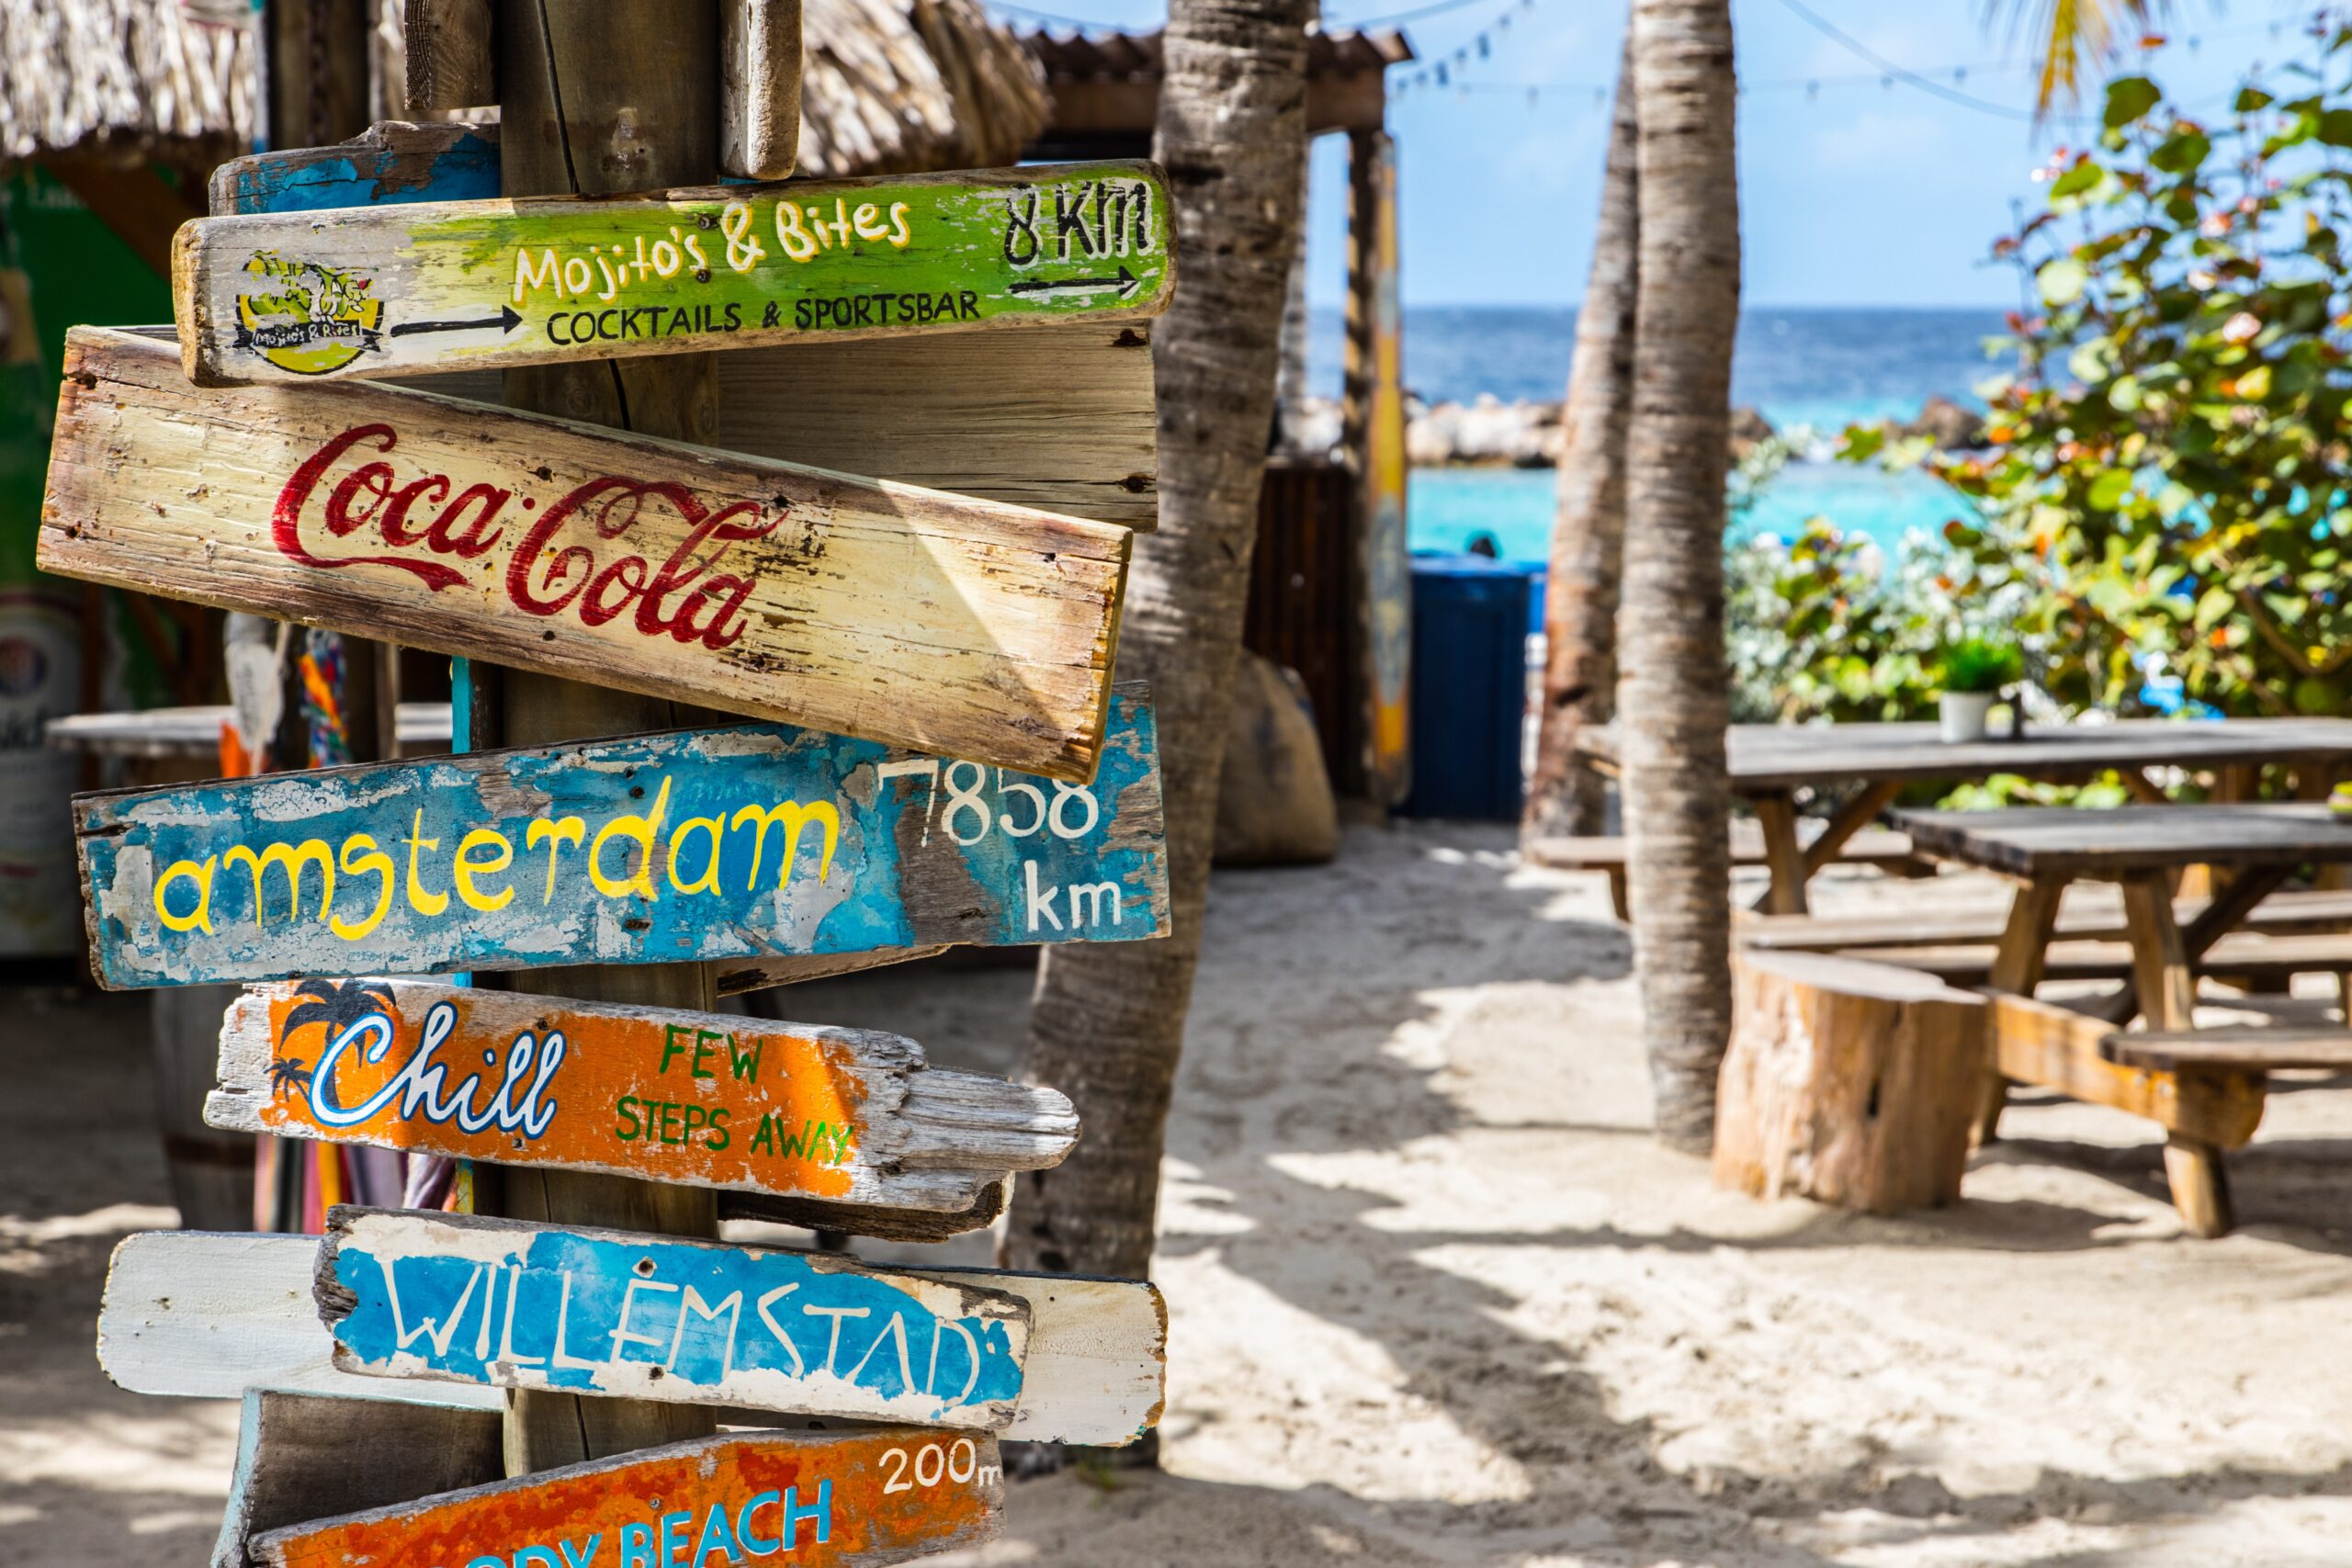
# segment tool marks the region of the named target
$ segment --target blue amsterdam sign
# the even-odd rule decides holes
[[[1030,1304],[1009,1292],[868,1267],[842,1258],[406,1211],[337,1209],[331,1213],[316,1287],[321,1309],[334,1333],[334,1364],[347,1372],[986,1428],[1009,1424],[1021,1396],[1031,1324]]]
[[[91,942],[102,984],[116,988],[332,975],[425,975],[565,964],[621,964],[858,954],[943,944],[1143,939],[1165,933],[1169,918],[1156,735],[1148,694],[1131,685],[1114,691],[1102,765],[1091,785],[1075,785],[789,727],[754,726],[461,755],[76,798],[75,817]]]

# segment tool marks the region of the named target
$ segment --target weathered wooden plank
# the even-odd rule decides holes
[[[219,1083],[205,1107],[210,1125],[520,1165],[537,1165],[878,1207],[968,1213],[1005,1173],[1057,1165],[1077,1141],[1077,1115],[1058,1091],[929,1066],[920,1044],[896,1034],[390,980],[288,982],[244,991],[227,1010],[220,1032]]]
[[[405,1211],[334,1208],[319,1254],[316,1299],[335,1339],[334,1365],[360,1374],[980,1428],[1005,1427],[1016,1408],[1031,1323],[1027,1303],[1001,1292],[859,1265],[836,1254],[776,1251],[643,1235]]]
[[[1080,321],[1007,333],[946,333],[920,339],[810,337],[720,357],[718,446],[751,455],[860,474],[1148,530],[1157,524],[1156,424],[1148,321]],[[213,175],[214,211],[286,211],[428,199],[476,199],[498,195],[500,127],[383,122],[340,146],[258,154],[222,164]],[[431,389],[487,403],[503,400],[493,370],[441,376]]]
[[[255,1560],[273,1568],[340,1568],[357,1562],[394,1568],[464,1563],[475,1568],[553,1568],[557,1564],[698,1564],[716,1552],[730,1562],[779,1554],[806,1568],[874,1568],[990,1540],[1001,1530],[1004,1481],[994,1438],[887,1427],[872,1431],[710,1437],[556,1469],[453,1494],[270,1532],[255,1541]]]
[[[504,1396],[492,1387],[418,1380],[396,1382],[339,1371],[331,1363],[332,1337],[322,1329],[311,1294],[319,1242],[309,1236],[154,1232],[132,1235],[118,1246],[110,1265],[98,1325],[98,1358],[108,1377],[130,1393],[230,1399],[256,1385],[364,1398],[396,1394],[405,1401],[481,1410],[498,1410]],[[1159,1291],[1146,1282],[952,1269],[906,1270],[944,1283],[967,1283],[1022,1300],[1030,1307],[1031,1328],[1018,1407],[1001,1437],[1112,1447],[1128,1442],[1159,1421],[1164,1394],[1166,1307]],[[737,1409],[729,1419],[754,1423],[765,1417]]]
[[[2120,880],[2140,872],[2174,870],[2194,863],[2236,866],[2352,862],[2352,829],[2333,818],[2323,802],[2267,802],[2264,803],[2127,806],[2088,812],[2064,807],[2021,807],[1992,812],[1900,810],[1892,814],[1893,826],[1910,834],[1920,852],[2024,877],[2052,874]]]
[[[2352,1070],[2352,1031],[2339,1026],[2252,1025],[2203,1027],[2175,1031],[2118,1032],[2104,1038],[2101,1055],[2119,1066],[2171,1071],[2202,1068],[2262,1072],[2289,1069]]]
[[[1816,725],[1738,724],[1727,733],[1730,783],[1742,792],[1819,785],[1844,786],[1858,779],[1964,779],[2012,773],[2038,778],[2083,778],[2111,769],[2132,773],[2148,766],[2206,768],[2269,763],[2339,763],[2352,756],[2352,718],[2298,717],[2209,720],[2128,719],[2093,725],[2031,725],[2024,737],[1997,736],[1977,742],[1944,743],[1934,722]],[[1619,764],[1623,736],[1614,725],[1581,731],[1577,750],[1608,768]]]
[[[1165,178],[1154,164],[1121,162],[744,186],[683,188],[632,197],[541,197],[390,206],[305,218],[254,214],[204,220],[181,227],[173,244],[175,302],[187,375],[202,387],[736,348],[799,336],[909,335],[1067,320],[1148,318],[1163,310],[1175,280]]]
[[[498,102],[494,76],[491,0],[404,0],[405,96],[411,111],[464,109]]]
[[[250,1568],[254,1536],[325,1517],[356,1513],[495,1482],[503,1475],[501,1421],[495,1411],[467,1410],[378,1398],[356,1399],[251,1388],[243,1394],[239,1441],[226,1513],[210,1561],[212,1568]]]
[[[719,112],[719,163],[724,175],[753,180],[780,181],[794,173],[799,132],[802,51],[802,8],[800,0],[723,0],[720,8],[721,77]]]
[[[1006,333],[964,333],[921,339],[808,340],[719,356],[719,446],[732,450],[1150,530],[1157,523],[1157,449],[1150,322],[1080,322]]]
[[[71,333],[39,550],[46,570],[317,625],[752,715],[948,751],[1073,780],[1091,777],[1099,746],[1130,535],[1113,526],[780,463],[764,462],[380,386],[198,392],[185,384],[161,344],[120,332],[76,327]]]
[[[2261,1119],[2265,1096],[2261,1074],[2223,1070],[2169,1072],[2123,1066],[2104,1059],[2101,1047],[2113,1030],[2106,1021],[2042,1001],[1996,990],[1987,992],[1997,1067],[2004,1077],[2049,1089],[2082,1101],[2105,1105],[2152,1120],[2167,1130],[2223,1149],[2241,1147],[2251,1139]]]
[[[310,147],[257,153],[221,164],[212,172],[209,191],[211,211],[224,214],[312,211],[424,200],[467,200],[494,197],[498,191],[498,127],[381,121],[350,141],[323,147]]]
[[[948,950],[942,944],[907,948],[881,949],[860,953],[758,960],[735,964],[719,968],[714,976],[716,990],[723,996],[821,978],[931,957]]]
[[[1139,687],[1121,687],[1101,772],[1092,786],[1062,785],[785,727],[750,727],[431,758],[174,788],[79,795],[74,807],[96,971],[110,987],[338,975],[424,975],[561,964],[744,960],[962,943],[1141,939],[1165,933],[1168,919],[1156,741],[1148,698]]]

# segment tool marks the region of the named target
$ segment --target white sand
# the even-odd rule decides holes
[[[1625,936],[1609,922],[1599,879],[1520,871],[1503,829],[1422,827],[1354,833],[1332,868],[1220,875],[1170,1146],[1159,1278],[1174,1314],[1164,1474],[1061,1475],[1012,1488],[1006,1540],[960,1561],[998,1564],[1536,1563],[2269,1568],[2352,1562],[2352,1086],[2304,1078],[2276,1097],[2257,1144],[2233,1162],[2242,1231],[2214,1244],[2184,1238],[2165,1201],[2152,1128],[2093,1108],[2021,1100],[1955,1210],[1887,1221],[1715,1192],[1703,1168],[1651,1142]],[[0,1166],[0,1564],[200,1562],[234,1442],[229,1407],[130,1397],[107,1386],[90,1360],[90,1322],[111,1236],[160,1218],[161,1168],[152,1149],[100,1128],[144,1111],[139,999],[113,998],[40,1014],[11,1005],[16,1111]],[[792,1007],[810,1021],[899,1028],[950,1063],[1003,1070],[1015,1056],[1028,986],[1024,972],[934,970],[801,987]],[[1999,891],[1952,880],[1837,885],[1829,900],[1887,908]]]

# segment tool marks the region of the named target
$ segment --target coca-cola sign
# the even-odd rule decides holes
[[[577,484],[545,503],[526,487],[478,480],[459,489],[447,473],[397,467],[398,432],[389,423],[365,423],[344,430],[301,461],[279,494],[272,517],[272,539],[281,554],[305,566],[325,570],[373,565],[411,572],[435,592],[462,585],[470,575],[460,566],[504,551],[500,590],[514,607],[535,617],[573,615],[584,626],[600,627],[627,615],[638,632],[718,650],[741,638],[743,605],[758,582],[757,570],[716,570],[733,545],[772,536],[790,509],[786,499],[726,501],[704,496],[682,483],[605,474]],[[656,563],[631,546],[654,534],[678,540]]]

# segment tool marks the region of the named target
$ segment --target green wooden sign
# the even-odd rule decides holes
[[[240,215],[191,221],[175,241],[174,286],[183,358],[189,378],[204,387],[743,347],[808,336],[870,337],[1159,314],[1174,284],[1170,211],[1163,174],[1149,163],[1120,162],[861,179],[694,188],[604,199],[564,197],[406,204],[308,213]]]

